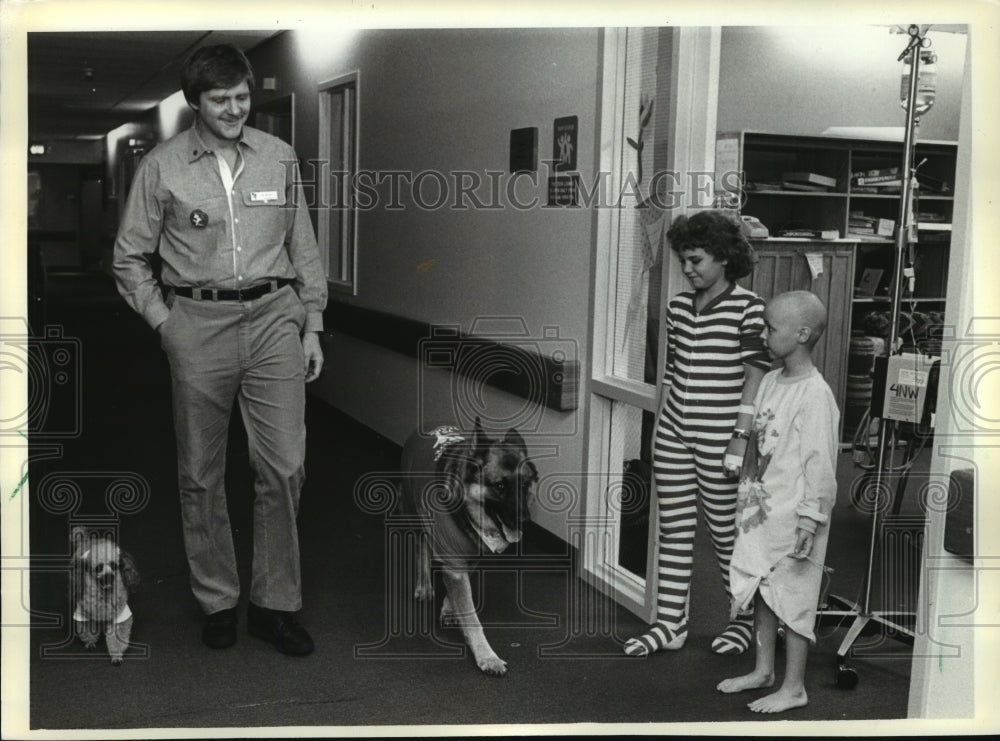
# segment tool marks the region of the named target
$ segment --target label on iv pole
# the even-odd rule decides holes
[[[907,353],[888,357],[883,414],[885,418],[914,423],[920,422],[926,397],[929,372],[935,359],[923,355]]]

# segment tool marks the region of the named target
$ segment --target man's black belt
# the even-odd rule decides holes
[[[199,300],[222,301],[247,301],[259,298],[282,287],[293,283],[292,279],[278,279],[261,284],[241,289],[223,289],[211,288],[177,287],[167,286],[168,290],[179,296]]]

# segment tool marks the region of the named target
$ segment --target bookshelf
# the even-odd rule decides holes
[[[844,270],[848,270],[847,289],[825,296],[831,316],[843,317],[843,342],[859,337],[877,337],[885,329],[882,315],[888,315],[894,256],[894,228],[899,216],[900,184],[891,171],[901,166],[902,142],[822,136],[802,136],[746,131],[718,135],[716,155],[716,188],[739,194],[742,214],[757,217],[769,230],[770,238],[754,242],[760,256],[787,251],[830,253],[851,252],[851,260],[835,260],[835,282],[842,282]],[[943,320],[949,261],[957,144],[953,142],[916,141],[914,163],[917,182],[914,205],[917,239],[912,246],[915,275],[913,289],[903,300],[904,321],[901,327],[904,343],[925,352],[935,353],[935,332]],[[843,412],[850,376],[838,366],[825,371]],[[803,279],[799,277],[770,285],[768,291],[804,288],[827,290],[820,278]],[[843,432],[845,440],[855,432],[846,425]],[[792,235],[808,237],[804,239],[788,239]]]

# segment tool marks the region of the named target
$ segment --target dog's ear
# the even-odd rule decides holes
[[[88,575],[89,563],[84,559],[84,555],[88,550],[90,544],[88,530],[82,526],[73,526],[70,535],[71,553],[69,579],[69,590],[71,602],[75,604],[83,593]]]
[[[526,470],[525,476],[526,476],[528,485],[533,485],[538,479],[538,472],[534,463],[529,460],[525,460],[522,464],[522,469]]]
[[[486,452],[492,443],[486,435],[481,423],[480,419],[477,415],[475,421],[472,444],[472,449],[477,457],[485,457]]]
[[[526,444],[523,438],[516,429],[510,428],[507,432],[503,440],[503,444],[509,446],[517,448],[526,458],[527,456],[527,449]]]
[[[135,562],[131,555],[123,551],[120,551],[120,572],[126,588],[130,593],[135,591],[139,588],[141,581],[139,572]]]
[[[82,553],[86,548],[88,544],[87,530],[81,526],[75,526],[71,528],[70,537],[71,552],[78,554]]]
[[[69,582],[69,591],[71,606],[75,605],[79,598],[83,592],[85,584],[87,564],[83,558],[81,551],[76,549],[70,559]]]

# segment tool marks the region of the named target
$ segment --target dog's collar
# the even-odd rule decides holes
[[[122,623],[129,619],[132,615],[131,611],[127,603],[126,603],[119,612],[115,620],[116,623]],[[90,619],[84,615],[82,610],[81,605],[77,604],[74,611],[73,619],[77,621],[86,622]]]
[[[470,519],[471,524],[484,544],[494,553],[501,553],[508,547],[509,543],[501,532],[496,529],[491,527],[485,528]]]

